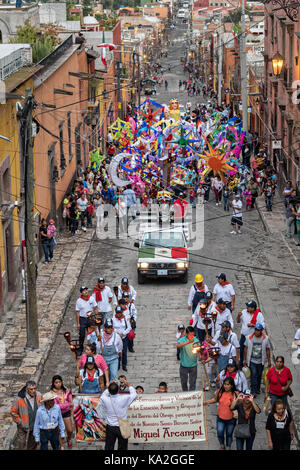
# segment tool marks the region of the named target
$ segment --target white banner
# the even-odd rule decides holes
[[[131,435],[130,442],[143,443],[198,441],[202,441],[206,440],[205,427],[205,419],[203,409],[203,392],[198,391],[196,392],[168,393],[147,394],[139,395],[130,407],[127,414],[131,427]]]

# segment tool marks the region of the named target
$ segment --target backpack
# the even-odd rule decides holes
[[[205,298],[205,292],[200,291],[198,291],[194,284],[195,294],[192,303],[192,312],[194,313],[201,299]]]

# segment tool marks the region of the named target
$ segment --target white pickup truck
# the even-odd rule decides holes
[[[180,278],[184,284],[188,282],[188,273],[189,259],[187,247],[187,241],[183,230],[179,228],[171,228],[166,230],[156,230],[144,232],[139,242],[135,242],[134,246],[139,248],[137,265],[138,277],[138,283],[143,284],[146,278]]]

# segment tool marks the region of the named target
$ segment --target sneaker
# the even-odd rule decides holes
[[[216,203],[216,206],[218,206],[218,203]]]
[[[69,449],[72,449],[73,445],[72,446],[72,441],[71,440],[67,442],[67,445]]]
[[[82,227],[82,229],[85,233],[86,231],[86,227]]]
[[[233,234],[236,234],[237,232],[234,230],[229,233]]]
[[[205,386],[205,391],[209,391],[210,390],[209,386]]]
[[[238,230],[238,234],[241,234],[242,233],[241,230]]]

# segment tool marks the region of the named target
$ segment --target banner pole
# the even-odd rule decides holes
[[[205,430],[206,438],[206,449],[209,450],[208,438],[207,425],[207,417],[206,406],[203,405],[204,419]],[[204,380],[204,376],[202,376],[203,394],[203,403],[205,400],[205,393]]]
[[[207,371],[205,363],[202,363],[204,370],[206,379],[208,384],[209,390],[210,391],[211,391],[211,387],[210,382],[209,380]],[[204,386],[203,389],[204,390],[205,390]]]

